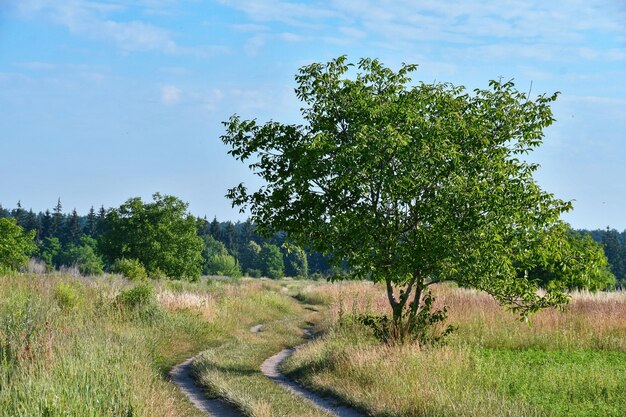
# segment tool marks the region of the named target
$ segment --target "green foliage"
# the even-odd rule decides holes
[[[148,277],[147,273],[142,263],[135,259],[129,259],[123,258],[115,261],[112,267],[113,271],[121,274],[127,278],[131,280],[138,280],[136,281],[146,280]]]
[[[222,275],[235,278],[242,276],[239,265],[233,256],[226,254],[214,254],[207,264],[206,270],[208,274],[213,275]]]
[[[255,278],[259,278],[263,276],[263,274],[261,270],[259,269],[247,269],[246,272],[248,276]]]
[[[447,319],[447,308],[445,307],[433,311],[433,298],[430,292],[426,292],[423,301],[423,306],[414,317],[409,316],[403,317],[399,323],[394,321],[385,315],[362,314],[354,316],[349,316],[346,318],[349,322],[351,319],[372,329],[376,338],[387,343],[393,343],[414,342],[421,346],[427,346],[440,345],[444,343],[446,338],[455,330],[454,326],[449,325],[443,329],[440,328],[442,323]]]
[[[292,277],[297,277],[306,278],[308,275],[308,263],[307,256],[303,249],[293,245],[287,247],[287,252],[285,258],[285,275]]]
[[[60,263],[61,245],[58,238],[54,237],[46,237],[43,242],[40,251],[39,257],[45,262],[46,266],[49,271],[54,269],[54,266]]]
[[[558,288],[570,290],[581,289],[587,289],[593,291],[614,289],[616,282],[616,278],[611,272],[605,255],[602,246],[597,243],[587,234],[581,234],[572,230],[566,225],[562,225],[545,233],[539,234],[534,241],[535,247],[518,258],[520,270],[519,275],[527,275],[529,279],[536,280],[543,288]]]
[[[532,177],[538,166],[527,161],[526,155],[543,142],[543,130],[554,122],[550,106],[558,95],[539,95],[534,99],[515,89],[513,82],[489,81],[489,88],[470,91],[448,83],[410,83],[410,75],[417,66],[404,64],[396,73],[376,60],[360,59],[355,77],[346,77],[353,65],[343,56],[325,64],[316,63],[301,68],[296,77],[298,98],[303,101],[304,125],[288,125],[272,121],[261,125],[234,115],[227,122],[223,142],[231,147],[230,154],[242,161],[253,159],[250,167],[267,184],[252,192],[242,184],[228,191],[228,197],[244,211],[247,207],[260,232],[269,235],[284,230],[293,243],[333,256],[330,260],[336,267],[347,261],[353,277],[385,282],[395,322],[406,313],[414,317],[423,306],[421,296],[427,285],[449,279],[483,290],[524,316],[541,308],[566,302],[567,298],[558,288],[549,288],[545,295],[538,295],[536,282],[517,273],[515,259],[530,248],[537,234],[559,226],[560,214],[572,208],[571,204],[541,190]]]
[[[282,254],[277,246],[267,243],[263,244],[263,245],[259,255],[259,265],[263,275],[273,279],[277,279],[284,276],[284,263]]]
[[[69,244],[62,257],[64,265],[74,265],[78,267],[81,274],[86,275],[97,275],[102,274],[104,265],[102,259],[95,251],[96,246],[96,242],[92,237],[83,236],[80,240],[81,245],[80,246]]]
[[[18,226],[15,219],[5,218],[0,218],[0,272],[7,271],[16,271],[27,265],[29,259],[29,255],[36,251],[36,246],[34,242],[35,231],[24,232],[22,227]]]
[[[80,292],[75,286],[68,282],[61,282],[55,287],[53,297],[59,306],[64,309],[73,309],[79,306],[82,301],[82,297]]]
[[[204,243],[204,247],[202,253],[203,263],[202,272],[207,275],[216,274],[214,266],[212,262],[214,257],[219,256],[227,256],[228,252],[224,244],[214,238],[210,235],[206,235],[202,237]]]
[[[119,299],[122,304],[128,308],[135,309],[148,306],[154,304],[156,300],[153,286],[147,282],[145,283],[140,283],[130,288],[123,290],[119,295]]]
[[[242,269],[246,271],[259,269],[258,265],[259,263],[259,255],[261,251],[261,247],[255,242],[250,240],[246,244],[239,252],[239,260]]]
[[[126,258],[137,259],[143,264],[149,275],[158,269],[170,278],[182,278],[197,279],[201,271],[202,258],[201,253],[203,248],[202,239],[196,235],[195,218],[187,213],[187,204],[175,197],[156,193],[152,203],[145,203],[139,198],[131,198],[117,209],[111,209],[107,214],[103,232],[98,241],[99,250],[110,265],[117,259]]]

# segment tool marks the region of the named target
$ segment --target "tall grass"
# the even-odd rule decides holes
[[[383,288],[367,283],[353,283],[336,286],[311,287],[307,291],[332,300],[326,322],[330,330],[326,336],[298,352],[287,364],[287,370],[302,382],[317,390],[329,392],[368,410],[375,416],[544,416],[626,416],[626,293],[599,294],[575,293],[565,311],[545,310],[534,316],[530,325],[521,322],[483,293],[446,286],[436,287],[437,303],[449,306],[449,322],[459,328],[446,347],[421,349],[416,346],[384,346],[374,339],[368,329],[355,325],[337,325],[340,317],[349,314],[384,312],[388,309]]]
[[[222,397],[235,404],[247,415],[261,417],[288,416],[297,417],[301,416],[314,417],[328,415],[315,408],[305,400],[294,396],[263,375],[260,371],[261,362],[288,346],[292,346],[304,342],[301,326],[305,325],[305,320],[316,320],[309,311],[302,308],[289,294],[297,293],[303,284],[288,279],[279,283],[264,280],[246,281],[244,285],[229,290],[247,293],[254,290],[250,297],[243,297],[235,292],[224,298],[222,307],[217,313],[216,322],[229,330],[230,339],[223,344],[207,350],[193,365],[199,381],[214,395]],[[263,324],[262,332],[250,333],[250,327],[256,324]]]

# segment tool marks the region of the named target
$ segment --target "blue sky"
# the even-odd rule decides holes
[[[295,71],[304,64],[329,60],[344,53],[354,61],[361,57],[376,57],[393,68],[407,62],[420,64],[414,79],[448,81],[471,88],[486,87],[489,79],[514,79],[519,89],[536,93],[562,91],[553,108],[558,122],[546,131],[546,142],[532,158],[543,165],[536,176],[543,188],[564,199],[574,200],[575,211],[564,217],[576,228],[626,227],[626,183],[624,179],[626,156],[626,6],[621,0],[555,0],[551,1],[475,0],[428,1],[408,0],[285,1],[281,0],[128,0],[0,0],[0,203],[12,208],[20,199],[23,206],[37,211],[52,207],[60,195],[66,212],[74,208],[85,214],[91,205],[117,206],[133,195],[148,198],[154,192],[173,194],[190,203],[193,214],[236,220],[243,219],[224,196],[226,189],[242,181],[257,183],[245,166],[231,159],[218,137],[223,133],[221,122],[234,113],[261,120],[298,121],[300,105],[293,94]]]

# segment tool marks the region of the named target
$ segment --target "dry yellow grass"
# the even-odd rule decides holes
[[[337,325],[340,316],[348,314],[374,314],[389,313],[389,308],[384,287],[366,282],[349,282],[336,285],[312,285],[301,290],[306,297],[326,300],[330,305],[325,319],[327,335],[298,352],[287,364],[287,370],[312,388],[330,392],[369,411],[372,415],[397,416],[493,416],[586,415],[590,416],[623,415],[626,411],[626,379],[621,375],[626,352],[626,293],[596,293],[579,292],[571,294],[571,301],[562,312],[552,309],[544,310],[533,316],[530,325],[504,309],[485,293],[441,284],[433,288],[437,306],[449,306],[449,323],[459,327],[445,347],[421,349],[416,345],[384,346],[371,337],[368,331],[356,325]]]

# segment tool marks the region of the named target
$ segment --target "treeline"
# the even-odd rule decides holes
[[[181,278],[196,278],[199,274],[280,278],[284,276],[320,278],[340,273],[340,269],[332,267],[321,253],[285,244],[285,235],[280,233],[268,238],[257,233],[255,225],[248,221],[242,222],[220,221],[215,217],[210,221],[205,217],[196,217],[187,213],[187,204],[172,196],[163,196],[157,193],[153,197],[153,202],[144,202],[137,198],[131,198],[118,208],[91,208],[87,214],[80,215],[75,209],[68,213],[64,212],[61,200],[51,209],[36,213],[32,209],[26,210],[19,201],[14,209],[0,208],[0,218],[10,218],[28,234],[32,234],[36,248],[30,256],[41,261],[49,271],[66,267],[78,267],[83,274],[99,274],[105,270],[130,275]]]
[[[329,265],[328,258],[317,252],[288,245],[284,232],[270,237],[261,236],[250,221],[235,222],[195,217],[187,212],[187,204],[175,197],[156,193],[152,202],[144,202],[139,198],[131,198],[117,208],[91,208],[87,214],[80,215],[75,209],[68,213],[64,212],[60,198],[52,209],[37,213],[23,208],[20,202],[13,209],[0,208],[0,219],[9,218],[11,224],[2,224],[4,237],[20,235],[17,230],[10,231],[13,223],[30,241],[23,245],[26,255],[40,260],[48,271],[65,267],[76,267],[84,274],[99,274],[106,270],[141,277],[195,278],[201,275],[249,276],[278,278],[284,276],[321,278],[342,273],[342,269]],[[604,230],[585,230],[571,231],[568,242],[590,257],[597,251],[605,253],[610,271],[601,273],[594,283],[567,283],[570,288],[626,288],[626,233],[608,228]],[[577,266],[560,260],[558,270],[536,268],[528,272],[546,286],[551,281],[567,281],[568,271]],[[3,247],[17,247],[17,237]],[[14,265],[17,258],[13,258],[5,265]],[[8,259],[12,256],[0,254]]]
[[[604,252],[606,256],[611,269],[617,280],[617,287],[621,289],[626,289],[626,230],[619,232],[618,230],[607,227],[606,229],[585,230],[585,229],[577,230],[581,233],[589,235],[604,248]]]

